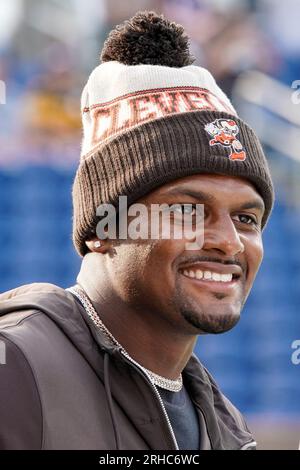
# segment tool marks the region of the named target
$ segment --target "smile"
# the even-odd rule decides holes
[[[216,272],[208,271],[209,270],[203,271],[198,269],[196,270],[192,270],[184,269],[182,272],[183,275],[190,278],[194,278],[198,280],[202,280],[210,282],[220,282],[227,283],[232,281],[234,277],[235,276],[231,273],[225,274],[221,274]]]

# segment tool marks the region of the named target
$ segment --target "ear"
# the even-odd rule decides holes
[[[95,237],[95,238],[85,241],[85,243],[88,248],[91,252],[95,252],[104,253],[108,250],[107,241],[108,240],[100,240],[99,238]]]

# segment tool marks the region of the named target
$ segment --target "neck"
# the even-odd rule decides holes
[[[150,312],[136,307],[134,308],[126,303],[111,289],[101,262],[101,253],[90,253],[84,257],[77,281],[87,294],[103,323],[110,332],[134,360],[146,368],[166,378],[173,380],[177,379],[189,360],[195,346],[196,336],[182,335],[168,322],[156,312]]]

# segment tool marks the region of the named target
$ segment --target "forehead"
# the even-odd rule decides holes
[[[150,194],[157,195],[170,195],[195,193],[199,192],[213,196],[215,200],[222,199],[246,199],[248,198],[262,200],[254,185],[249,181],[243,178],[225,175],[209,174],[197,174],[178,179],[164,185],[155,190]]]

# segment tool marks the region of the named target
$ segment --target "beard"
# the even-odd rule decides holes
[[[230,330],[239,322],[240,318],[239,314],[232,314],[216,313],[212,314],[206,313],[200,313],[195,314],[192,310],[181,309],[180,312],[183,318],[192,326],[198,330],[199,334],[204,333],[209,334],[218,334],[223,333]]]
[[[245,302],[245,290],[243,284],[243,289],[240,298],[235,300],[234,304],[222,304],[222,300],[227,296],[219,293],[212,294],[212,299],[208,302],[206,306],[200,304],[193,299],[188,299],[186,293],[178,289],[175,301],[181,315],[189,325],[198,330],[198,334],[219,334],[230,330],[240,321],[241,311]]]

